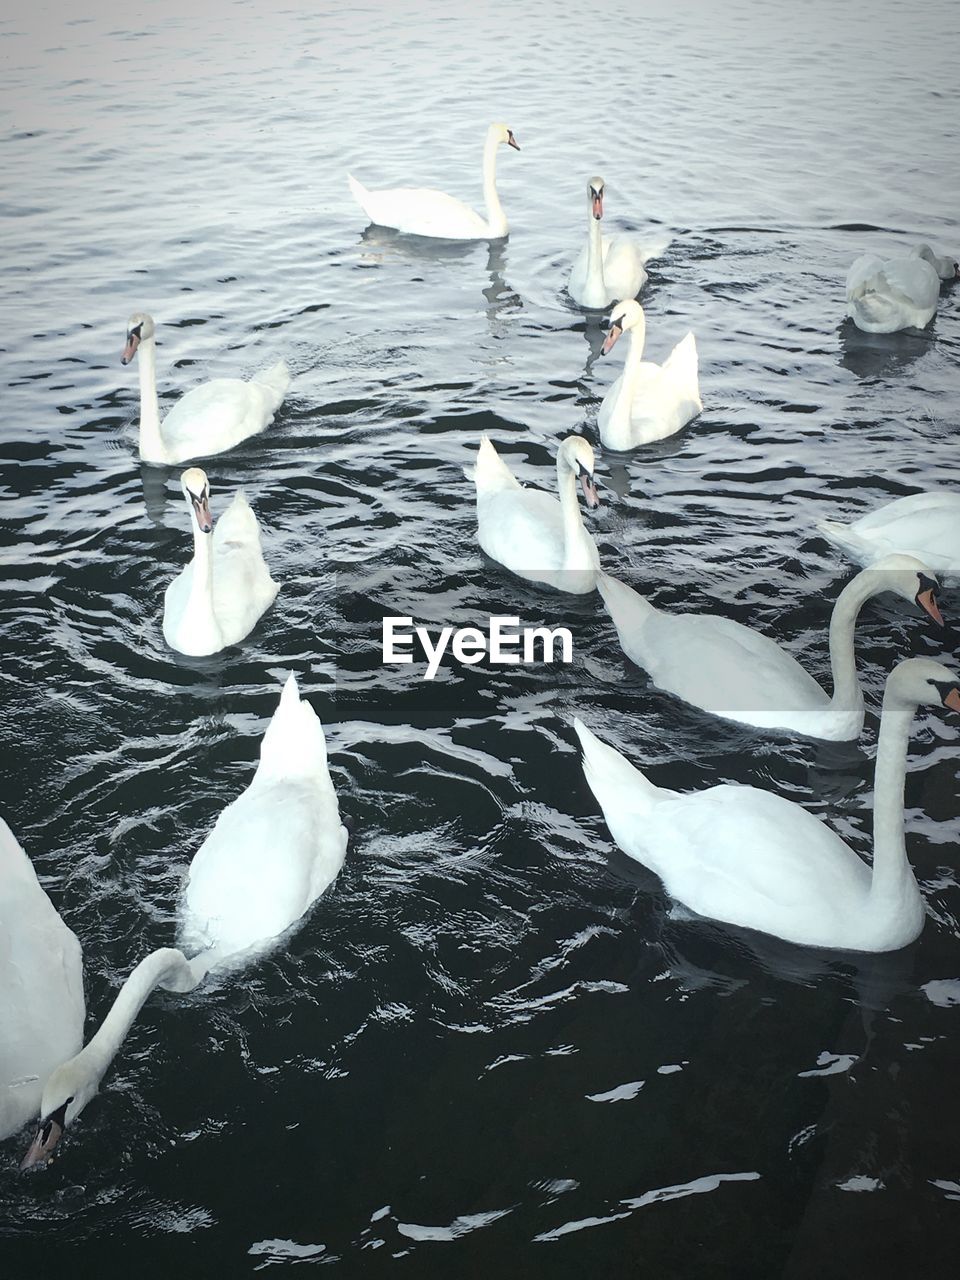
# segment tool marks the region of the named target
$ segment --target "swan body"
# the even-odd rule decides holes
[[[485,553],[521,577],[578,595],[594,591],[599,562],[596,545],[584,526],[575,488],[579,476],[587,505],[595,508],[599,501],[594,482],[594,453],[583,437],[571,436],[562,441],[557,454],[557,481],[559,500],[539,489],[523,489],[485,434],[482,438],[474,472],[477,506],[478,540]]]
[[[0,818],[0,1140],[10,1136],[37,1115],[44,1084],[51,1072],[82,1048],[85,1011],[81,946],[75,935],[64,923],[38,881],[33,865],[5,822]]]
[[[574,722],[582,746],[584,772],[617,845],[660,877],[669,895],[699,915],[773,935],[802,945],[871,952],[893,951],[908,944],[922,932],[924,904],[906,855],[904,829],[904,783],[911,721],[918,705],[938,705],[960,712],[960,682],[948,668],[927,659],[909,659],[894,669],[886,683],[875,774],[874,811],[874,852],[872,869],[821,821],[784,797],[749,786],[721,785],[687,795],[655,786],[618,752],[598,739],[578,720]]]
[[[892,552],[903,552],[920,559],[935,571],[953,575],[960,573],[960,494],[938,489],[910,495],[889,502],[848,524],[830,520],[819,521],[816,526],[828,540],[839,546],[859,562],[867,565]]]
[[[602,443],[607,449],[623,451],[673,435],[702,411],[698,379],[698,355],[694,335],[690,332],[674,348],[662,366],[643,360],[645,321],[643,310],[635,300],[619,302],[610,317],[611,327],[602,348],[603,355],[611,350],[623,332],[628,332],[630,343],[623,372],[607,391],[600,406],[597,422]]]
[[[601,177],[592,177],[587,184],[588,206],[588,240],[573,266],[568,286],[570,295],[580,306],[590,309],[603,309],[619,300],[635,298],[648,279],[644,264],[658,251],[654,249],[644,250],[633,236],[625,235],[602,236],[600,228],[604,205],[604,183]]]
[[[146,313],[135,313],[128,322],[127,340],[122,359],[124,365],[138,355],[140,401],[139,454],[144,462],[160,465],[174,465],[199,457],[207,457],[229,450],[247,438],[264,430],[272,421],[290,383],[289,370],[283,360],[249,380],[222,378],[211,380],[193,388],[181,397],[160,423],[156,380],[155,321]]]
[[[210,655],[238,642],[248,635],[277,595],[279,587],[272,579],[262,555],[258,522],[242,491],[237,492],[232,502],[214,526],[209,507],[209,483],[203,470],[193,467],[182,474],[181,485],[191,518],[194,540],[194,558],[167,587],[164,600],[163,634],[170,647],[189,656]]]
[[[847,313],[861,331],[874,333],[889,333],[912,327],[923,328],[934,318],[939,300],[941,280],[960,277],[960,266],[950,258],[935,255],[928,245],[919,245],[909,255],[885,260],[873,254],[863,255],[855,260],[849,270],[846,283]]]
[[[290,676],[262,741],[258,768],[248,788],[222,812],[191,863],[182,899],[184,938],[205,950],[193,963],[204,970],[233,957],[265,946],[296,922],[335,878],[345,858],[347,831],[340,821],[338,803],[329,772],[323,729],[311,706],[300,698],[295,677]]]
[[[463,202],[441,191],[431,189],[403,188],[369,190],[348,173],[348,183],[355,199],[372,223],[404,232],[428,237],[457,240],[498,239],[507,236],[509,228],[496,188],[496,159],[498,146],[502,143],[520,150],[511,130],[502,124],[494,123],[488,127],[483,154],[483,179],[486,216],[482,216]]]
[[[864,724],[864,701],[856,671],[853,631],[860,608],[872,596],[890,590],[923,608],[941,627],[943,622],[936,601],[938,585],[924,565],[909,556],[891,555],[862,571],[844,588],[834,608],[830,628],[830,650],[834,692],[832,698],[791,655],[770,638],[738,622],[713,614],[678,614],[661,611],[621,581],[600,572],[597,585],[617,629],[622,648],[629,659],[647,670],[657,686],[704,710],[749,725],[840,741],[857,740]]]

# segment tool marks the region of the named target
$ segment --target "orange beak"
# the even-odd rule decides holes
[[[945,697],[944,701],[944,705],[956,712],[960,712],[960,691],[956,688],[952,688]]]
[[[601,354],[605,355],[610,352],[623,332],[621,325],[615,322],[611,327],[606,337],[601,349]]]
[[[121,362],[125,367],[131,361],[136,352],[140,342],[140,338],[138,334],[132,332],[127,335],[127,341],[123,351]]]
[[[603,215],[603,198],[602,194],[598,195],[594,193],[592,200],[592,214],[595,219],[600,220]]]
[[[933,588],[929,588],[918,593],[916,597],[916,602],[930,617],[939,627],[944,627],[944,620],[936,600],[935,592]]]

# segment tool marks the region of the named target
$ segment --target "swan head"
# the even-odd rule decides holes
[[[954,279],[960,277],[960,264],[953,260],[947,255],[940,256],[935,254],[930,246],[926,244],[920,244],[914,249],[914,253],[931,264],[937,272],[940,278],[945,280]]]
[[[888,678],[884,701],[891,697],[905,704],[937,706],[941,705],[954,712],[960,713],[960,675],[943,664],[927,658],[912,658],[899,663]]]
[[[592,509],[600,505],[595,479],[595,457],[593,449],[583,437],[578,435],[571,435],[563,440],[558,451],[558,469],[570,471],[579,478],[585,501],[588,507]]]
[[[499,144],[505,144],[519,151],[520,148],[511,129],[503,123],[494,123],[489,126],[488,133],[488,138],[493,140]]]
[[[87,1063],[85,1054],[82,1050],[78,1055],[56,1069],[47,1080],[41,1099],[39,1127],[20,1165],[21,1171],[49,1164],[66,1128],[79,1114],[98,1091],[101,1075],[92,1073]]]
[[[125,367],[133,358],[141,342],[153,338],[155,331],[155,324],[153,318],[147,313],[138,312],[131,315],[127,323],[126,343],[122,355],[121,362]]]
[[[938,603],[940,584],[935,575],[922,562],[909,555],[897,553],[882,557],[862,572],[876,583],[875,592],[892,591],[916,605],[941,629],[945,625]]]
[[[604,181],[602,177],[594,176],[588,180],[587,191],[592,217],[597,220],[602,219],[603,215]]]
[[[609,330],[601,349],[601,354],[608,354],[625,330],[630,330],[645,324],[644,313],[639,303],[632,299],[617,303],[609,318]]]
[[[196,528],[200,533],[209,534],[213,529],[213,521],[209,505],[210,486],[206,475],[202,469],[194,467],[183,472],[181,476],[181,487]]]

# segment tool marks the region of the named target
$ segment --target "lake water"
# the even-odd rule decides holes
[[[326,725],[333,776],[354,835],[342,874],[308,918],[264,960],[186,996],[154,995],[102,1086],[45,1175],[18,1178],[19,1140],[4,1143],[0,1163],[0,1267],[9,1278],[61,1267],[104,1277],[239,1276],[305,1262],[353,1276],[480,1277],[865,1277],[950,1274],[960,1216],[958,726],[934,711],[917,718],[907,788],[909,850],[929,911],[921,940],[897,955],[861,958],[802,950],[682,917],[655,880],[616,849],[582,776],[569,719],[576,712],[666,785],[689,790],[728,780],[778,788],[869,853],[873,753],[883,676],[902,655],[953,653],[896,599],[872,601],[857,631],[868,727],[859,747],[749,734],[656,694],[623,657],[602,606],[535,590],[484,560],[476,547],[473,490],[462,475],[485,429],[525,481],[552,487],[556,443],[575,429],[595,438],[596,408],[623,358],[597,359],[602,328],[568,304],[562,286],[586,233],[585,179],[604,174],[610,225],[669,242],[644,295],[653,360],[693,328],[700,347],[703,416],[668,443],[599,462],[603,507],[587,517],[605,564],[665,605],[724,611],[781,639],[826,681],[828,613],[851,568],[815,534],[816,518],[853,516],[892,496],[960,479],[956,434],[960,290],[947,290],[928,330],[872,340],[841,324],[844,271],[859,251],[958,244],[957,10],[953,4],[547,3],[296,5],[243,3],[50,5],[17,0],[0,25],[3,196],[1,808],[84,947],[89,1032],[138,957],[173,941],[183,872],[220,810],[246,786],[283,677],[293,669]],[[208,465],[215,513],[241,484],[255,506],[280,597],[246,643],[208,660],[177,659],[161,640],[161,592],[190,552],[178,474],[138,464],[136,370],[119,366],[127,315],[145,308],[158,318],[161,404],[207,376],[247,374],[284,354],[295,379],[270,430]],[[393,612],[466,625],[500,612],[572,627],[574,664],[509,671],[446,664],[435,682],[380,664],[379,617]],[[507,121],[523,151],[500,150],[499,185],[512,233],[501,245],[434,245],[366,228],[344,182],[433,184],[478,203],[481,138],[489,120]]]

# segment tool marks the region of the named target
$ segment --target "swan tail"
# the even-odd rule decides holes
[[[651,810],[662,790],[654,785],[619,752],[597,737],[576,717],[572,723],[580,742],[584,775],[595,797],[606,815],[608,810],[643,814]]]
[[[665,253],[671,242],[671,238],[666,235],[662,237],[648,241],[639,247],[639,254],[642,264],[645,265],[653,259],[661,257]]]
[[[656,611],[650,602],[626,584],[601,570],[597,575],[597,586],[616,628],[622,645],[625,637],[636,638],[636,634],[644,624]]]
[[[863,541],[849,526],[841,522],[825,519],[816,522],[816,528],[828,541],[860,556],[864,553]]]
[[[522,487],[499,455],[487,435],[483,434],[481,439],[472,476],[478,493],[491,493],[511,489],[518,489]]]
[[[261,743],[257,776],[293,778],[298,777],[313,777],[324,781],[332,788],[328,772],[326,745],[322,726],[310,703],[301,698],[295,676],[291,673],[283,688],[278,706],[267,728]]]
[[[291,381],[291,374],[285,360],[281,358],[271,367],[255,375],[253,381],[270,392],[273,402],[271,407],[275,411],[283,401]]]
[[[347,177],[348,184],[353,198],[367,216],[373,221],[375,221],[374,215],[371,209],[371,205],[370,198],[372,193],[348,172]]]

